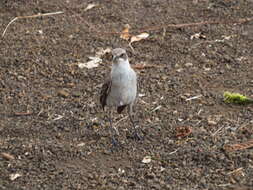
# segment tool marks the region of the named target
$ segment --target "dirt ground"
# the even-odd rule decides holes
[[[253,149],[245,149],[236,151],[226,150],[226,146],[253,140],[253,105],[240,106],[224,104],[223,99],[224,91],[238,92],[253,98],[253,23],[204,25],[180,28],[163,28],[152,31],[147,31],[150,35],[147,39],[133,43],[135,53],[130,48],[127,41],[112,33],[122,31],[125,24],[129,24],[134,34],[139,34],[138,29],[153,26],[199,22],[210,20],[230,21],[253,17],[253,0],[105,0],[101,1],[69,0],[54,0],[50,1],[34,0],[6,0],[0,2],[0,33],[14,17],[60,11],[65,11],[62,14],[39,18],[21,19],[10,25],[4,37],[0,41],[0,189],[14,190],[19,189],[115,189],[123,190],[132,189],[161,189],[182,190],[253,189]],[[132,129],[126,114],[120,115],[114,114],[115,124],[119,130],[122,147],[116,151],[111,152],[111,143],[106,112],[103,112],[98,102],[101,85],[110,69],[110,58],[106,55],[98,67],[90,69],[80,69],[77,64],[87,62],[89,56],[93,56],[102,49],[120,47],[127,49],[131,63],[145,64],[155,66],[151,68],[136,69],[139,77],[141,95],[136,106],[136,119],[144,137],[144,141],[136,141],[131,138]],[[191,130],[189,135],[181,138],[177,136],[178,127],[184,127]],[[89,10],[84,10],[90,2],[99,4]],[[142,162],[145,156],[150,156],[152,162],[146,163]],[[186,100],[197,95],[196,99]]]

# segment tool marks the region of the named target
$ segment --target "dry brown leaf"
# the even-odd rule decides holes
[[[61,89],[57,91],[58,96],[60,96],[64,98],[65,98],[69,97],[70,93],[66,90],[65,89]]]
[[[93,3],[89,3],[91,4],[88,4],[84,11],[87,11],[99,5],[94,3]]]
[[[99,48],[98,47],[98,51],[96,53],[96,57],[99,57],[100,58],[104,55],[111,52],[112,51],[111,48],[105,48],[107,49]]]
[[[4,153],[1,153],[2,157],[7,160],[13,160],[16,158],[12,155],[7,153],[2,152]]]
[[[191,134],[192,132],[192,131],[191,127],[187,126],[184,126],[176,128],[176,137],[180,138],[185,137]]]
[[[78,63],[78,66],[80,69],[87,68],[89,69],[94,68],[99,66],[99,63],[103,62],[102,61],[102,59],[98,57],[89,57],[90,61],[89,61],[85,63]]]
[[[234,151],[241,150],[249,148],[252,148],[253,146],[253,140],[250,140],[250,141],[242,143],[229,145],[228,144],[224,146],[224,148],[226,151],[230,151],[230,152]]]
[[[126,24],[125,27],[120,36],[120,38],[127,40],[129,40],[131,36],[129,33],[130,25],[128,24]]]
[[[200,33],[196,33],[190,36],[190,38],[191,40],[196,39],[206,39],[206,36]]]
[[[141,69],[139,70],[144,69],[153,68],[160,67],[160,66],[152,64],[134,64],[136,65],[132,65],[132,68],[137,69]]]
[[[26,111],[28,112],[16,112],[15,111],[14,116],[26,116],[31,115],[34,113],[32,112]]]
[[[135,42],[145,39],[149,37],[149,34],[147,33],[141,33],[141,34],[134,36],[131,37],[130,44],[134,42]]]

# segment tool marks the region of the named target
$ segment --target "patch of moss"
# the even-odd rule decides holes
[[[246,104],[253,103],[253,99],[251,99],[245,96],[238,93],[236,93],[224,92],[223,96],[224,98],[224,102],[227,103],[231,103],[243,105]]]

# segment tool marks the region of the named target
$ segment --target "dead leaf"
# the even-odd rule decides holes
[[[102,59],[98,57],[89,57],[90,60],[92,60],[85,63],[78,63],[78,67],[81,69],[86,68],[90,69],[93,68],[98,67],[99,64],[97,64],[102,62]]]
[[[149,37],[149,34],[147,33],[141,33],[141,34],[134,36],[131,37],[130,44],[134,42],[135,42],[145,39]]]
[[[253,146],[253,140],[250,140],[250,141],[242,143],[229,145],[228,144],[224,146],[224,148],[225,150],[230,152],[234,151],[241,150],[249,148],[252,148]]]
[[[139,93],[138,96],[139,97],[144,97],[146,95],[144,94]]]
[[[111,52],[111,48],[105,48],[107,49],[99,48],[100,49],[96,52],[96,56],[100,58],[104,55]]]
[[[200,33],[196,33],[190,36],[190,38],[191,40],[196,39],[206,39],[206,36]]]
[[[1,153],[2,157],[7,160],[13,160],[16,158],[12,155],[7,153],[2,152],[4,153]]]
[[[192,132],[192,131],[191,127],[187,126],[180,126],[182,127],[177,127],[176,130],[176,137],[178,138],[181,137],[179,138],[185,137],[191,134]]]
[[[82,147],[86,145],[86,144],[82,142],[82,143],[77,144],[77,147]]]
[[[68,91],[65,89],[61,89],[57,91],[58,96],[60,96],[64,98],[66,98],[70,95]]]
[[[120,36],[120,38],[127,40],[129,40],[131,36],[129,33],[130,25],[128,24],[126,24],[125,27]]]
[[[222,117],[222,115],[210,115],[209,117],[208,115],[207,122],[209,125],[217,125],[220,120]]]
[[[138,64],[132,65],[132,68],[137,69],[141,69],[139,70],[143,69],[146,69],[151,68],[160,67],[160,66],[152,64],[140,63],[142,64]]]
[[[19,177],[23,176],[22,175],[17,173],[13,174],[10,174],[10,180],[13,181]]]
[[[145,163],[146,164],[151,162],[151,156],[145,156],[142,161],[142,163]]]
[[[93,3],[89,3],[91,4],[88,4],[84,11],[87,11],[99,5],[94,3]]]
[[[141,34],[134,36],[131,37],[129,44],[129,46],[132,50],[134,53],[134,48],[132,47],[132,43],[135,42],[145,39],[150,35],[147,33],[141,33]]]

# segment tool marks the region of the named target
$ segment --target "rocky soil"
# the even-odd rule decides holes
[[[16,16],[24,16],[50,12],[63,11],[63,14],[32,18],[19,19],[10,25],[4,36],[0,40],[0,189],[12,190],[27,189],[114,189],[122,190],[139,189],[200,190],[253,189],[253,150],[240,143],[253,143],[253,105],[230,105],[223,102],[224,91],[237,92],[253,98],[253,21],[234,24],[204,24],[192,27],[164,27],[170,24],[196,23],[206,21],[221,21],[231,22],[253,17],[253,0],[247,0],[137,0],[105,0],[101,1],[65,0],[44,1],[40,0],[0,1],[0,32],[2,33],[9,22]],[[120,115],[114,114],[114,123],[119,129],[122,148],[112,151],[107,119],[98,102],[99,93],[104,79],[110,70],[110,55],[106,54],[102,56],[102,62],[95,69],[79,68],[77,64],[87,62],[89,57],[94,56],[103,49],[121,47],[127,49],[132,66],[146,64],[146,67],[135,67],[139,77],[141,95],[136,106],[136,119],[144,137],[144,141],[136,141],[131,138],[132,129],[126,113]],[[147,39],[132,43],[134,51],[129,47],[128,42],[115,33],[123,31],[125,24],[129,24],[134,35],[147,31],[150,35]],[[86,10],[87,6],[94,2],[96,7]],[[243,148],[235,150],[238,146]]]

